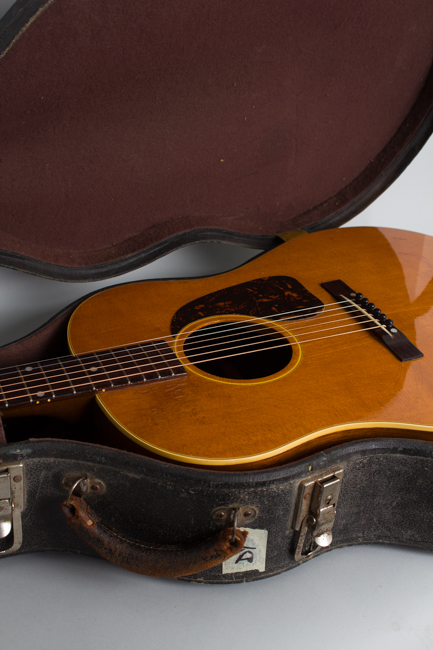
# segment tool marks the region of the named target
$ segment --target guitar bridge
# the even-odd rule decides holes
[[[341,306],[352,311],[354,307],[358,310],[354,317],[364,328],[369,329],[372,335],[379,340],[402,362],[415,360],[423,357],[424,355],[394,324],[392,320],[390,319],[378,308],[360,293],[356,292],[347,285],[341,280],[322,283],[321,286],[339,301],[342,299],[346,302]]]

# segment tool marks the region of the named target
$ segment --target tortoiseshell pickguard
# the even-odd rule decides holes
[[[298,315],[290,313],[290,319],[296,320],[315,316],[325,305],[312,294],[296,279],[286,276],[272,276],[257,279],[225,288],[208,294],[186,304],[175,313],[171,322],[171,334],[175,334],[188,324],[197,320],[217,315],[237,314],[269,319],[276,318],[280,315],[301,310]]]

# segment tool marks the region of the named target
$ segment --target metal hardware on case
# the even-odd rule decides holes
[[[232,526],[234,523],[234,527],[244,526],[253,522],[257,516],[257,509],[250,506],[232,506],[228,507],[221,507],[217,508],[211,513],[214,520],[226,526]]]
[[[71,506],[70,501],[71,498],[74,493],[74,492],[83,482],[84,487],[80,490],[80,494],[87,493],[87,480],[84,478],[78,478],[73,484],[70,489],[66,500],[66,506],[70,507]]]
[[[335,521],[336,507],[340,491],[343,471],[340,467],[333,472],[303,481],[299,487],[298,498],[296,505],[292,527],[297,533],[294,538],[294,542],[292,550],[295,560],[300,561],[316,553],[319,549],[328,547],[332,542],[332,529]],[[306,540],[309,535],[310,539]]]
[[[233,524],[233,529],[231,543],[234,544],[236,539],[236,533],[239,522],[240,516],[240,508],[238,507],[233,510],[232,520]]]
[[[0,555],[4,555],[12,553],[18,550],[22,544],[22,529],[21,514],[24,509],[24,488],[23,463],[12,463],[10,464],[0,465],[0,539],[5,539],[11,536],[12,540],[9,547],[0,551]]]
[[[74,492],[80,496],[91,495],[100,495],[104,494],[106,490],[106,486],[100,479],[80,474],[72,474],[64,477],[62,481],[63,486],[70,491],[70,495]]]

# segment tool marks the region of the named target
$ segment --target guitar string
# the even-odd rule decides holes
[[[24,389],[27,394],[26,397],[32,398],[33,396],[37,396],[38,389],[43,388],[45,393],[47,390],[55,396],[55,392],[59,390],[65,391],[66,389],[70,393],[70,387],[74,393],[75,389],[81,386],[86,385],[90,387],[94,386],[99,383],[106,382],[108,377],[109,385],[104,388],[114,388],[117,386],[112,382],[119,381],[120,377],[110,377],[110,370],[106,367],[102,366],[100,370],[90,378],[84,367],[79,372],[83,372],[88,375],[89,379],[87,379],[85,384],[77,384],[75,380],[79,380],[83,377],[74,377],[74,384],[73,384],[69,374],[66,379],[62,378],[57,381],[54,380],[60,375],[50,377],[45,373],[39,373],[45,375],[45,379],[42,379],[44,383],[34,386],[29,386],[26,384]],[[159,372],[168,370],[174,374],[171,370],[182,367],[176,357],[176,366],[170,366],[171,361],[164,360],[166,367],[161,368],[156,366],[161,366],[161,361],[155,365],[146,360],[145,366],[143,366],[143,359],[138,359],[140,366],[137,360],[137,355],[129,354],[130,358],[134,365],[127,367],[123,367],[120,371],[125,378],[141,375],[146,381],[145,372],[156,372],[158,378],[161,378]],[[250,347],[250,343],[243,346],[238,345],[231,348],[227,348],[222,352],[230,352],[230,354],[221,357],[221,354],[213,359],[213,360],[226,358],[229,356],[235,356],[242,355],[261,351],[256,349],[250,350],[241,349],[243,351],[236,353],[232,352],[246,347],[246,348]],[[14,389],[12,389],[12,385],[2,390],[6,401],[19,397],[23,397],[22,393],[23,389],[22,387]],[[181,360],[183,365],[199,364],[202,361],[212,361],[212,359],[197,359],[196,356],[202,356],[205,352],[198,355],[187,357],[186,356]],[[310,340],[319,340],[324,337],[316,337],[312,339],[301,340],[300,343],[308,342]],[[288,344],[286,341],[278,343],[278,347]],[[264,349],[267,350],[273,349],[274,346],[267,345]],[[98,379],[102,372],[105,377]],[[11,393],[21,393],[20,395],[14,395]],[[67,383],[67,387],[64,386],[65,382]],[[117,368],[115,372],[120,372]],[[265,343],[272,342],[274,341],[268,341]],[[344,332],[348,334],[352,332]],[[57,387],[59,383],[61,387]],[[134,372],[130,373],[132,369]]]
[[[318,313],[323,314],[327,314],[332,311],[338,310],[346,303],[349,308],[352,304],[347,300],[331,303],[324,305],[319,305],[307,307],[301,309],[290,311],[270,314],[263,316],[258,316],[246,317],[239,321],[230,321],[229,324],[234,326],[234,330],[241,326],[248,327],[251,322],[256,321],[260,324],[260,321],[267,320],[271,321],[278,318],[287,317],[293,314],[295,315],[285,319],[287,320],[296,320],[310,317],[318,318]],[[220,321],[206,326],[206,330],[212,334],[211,330],[215,329],[217,330],[224,322]],[[216,318],[226,316],[232,316],[229,314],[213,314],[208,317],[211,318]],[[183,330],[182,335],[187,335],[198,331],[193,329],[191,330]],[[203,337],[210,334],[203,332]],[[326,307],[334,307],[333,309],[326,309]],[[234,318],[240,314],[233,314]],[[300,312],[308,312],[304,314]]]
[[[293,316],[288,318],[277,318],[286,314],[282,313],[264,317],[245,318],[243,321],[220,321],[217,323],[205,326],[200,329],[185,331],[178,335],[169,335],[169,338],[176,340],[186,340],[190,334],[194,334],[196,338],[201,338],[211,340],[208,337],[216,333],[218,338],[213,340],[218,340],[227,336],[230,336],[232,332],[238,332],[242,329],[250,329],[253,327],[263,327],[270,323],[275,323],[295,321],[301,319],[307,319],[309,315],[304,315],[300,317]],[[303,327],[316,325],[318,321],[332,317],[337,314],[329,314],[334,311],[342,310],[341,306],[336,308],[320,312],[320,315],[311,313],[311,317],[315,320],[301,321],[309,323]],[[360,311],[347,303],[347,307],[344,313],[352,313]],[[218,330],[225,333],[222,336]],[[228,313],[221,316],[230,316]],[[303,328],[297,327],[296,331]],[[217,313],[214,317],[218,318]]]
[[[228,348],[224,351],[226,352],[230,350],[230,354],[223,356],[218,356],[213,359],[206,359],[206,361],[222,360],[223,359],[248,354],[261,351],[259,350],[254,350],[238,352],[233,354],[232,350],[237,350],[241,347],[247,347],[248,343],[246,346],[236,346],[233,348]],[[299,343],[304,343],[321,340],[338,336],[354,333],[359,333],[364,332],[364,329],[360,328],[346,332],[334,333],[328,336],[316,337],[312,339],[300,340]],[[262,348],[262,350],[268,351],[275,348],[295,345],[299,342],[291,343],[287,339],[271,347]],[[98,380],[95,374],[95,381],[88,381],[84,383],[75,385],[76,389],[82,386],[93,386],[98,383],[106,382],[108,380],[104,378]],[[126,378],[130,377],[134,377],[139,375],[144,376],[146,371],[139,371],[126,375],[126,371],[133,369],[135,371],[135,367],[131,366],[131,367],[122,369]],[[33,386],[27,389],[30,398],[38,395],[35,392],[31,393],[30,390],[34,391],[38,388],[47,388],[45,383],[38,386]],[[176,357],[177,362],[175,366],[169,366],[166,360],[164,360],[168,367],[160,369],[160,371],[178,369],[181,365]],[[185,362],[181,361],[183,366],[193,365],[201,361],[190,361],[185,355],[184,359],[188,360]],[[153,369],[149,372],[159,372],[152,363]],[[380,327],[379,325],[366,328],[367,329],[376,329]],[[54,394],[55,392],[51,386],[49,392]],[[22,389],[18,389],[8,392],[15,392]],[[63,383],[68,380],[63,379],[60,383]],[[364,323],[371,323],[372,321],[368,320]],[[46,382],[50,387],[52,382]],[[25,397],[21,395],[15,397]],[[121,378],[112,378],[116,380]],[[125,387],[125,385],[121,385],[120,387]],[[8,399],[14,399],[13,396]],[[329,328],[333,330],[337,328]],[[319,330],[323,332],[327,330]],[[104,368],[102,368],[102,372],[104,372]],[[112,386],[112,388],[116,388],[116,386]],[[59,390],[64,390],[64,387]],[[143,381],[146,381],[145,377]],[[131,355],[132,359],[133,355]]]
[[[364,332],[365,330],[361,329],[357,329],[349,332],[345,332],[317,338],[303,341],[301,342],[304,343],[331,338],[344,335]],[[215,357],[217,358],[208,360],[208,361],[219,360],[226,358],[230,358],[234,356],[238,356],[246,353],[241,351],[241,353],[231,354],[224,357]],[[93,385],[96,383],[101,383],[106,380],[102,379],[94,382],[88,382],[81,384],[77,384],[76,387],[86,386]],[[266,348],[266,350],[275,349],[280,347],[284,347],[288,345],[296,345],[291,343],[286,341],[287,342],[276,345],[271,348]],[[128,383],[117,387],[113,387],[110,389],[114,390],[117,388],[124,388],[128,387]],[[144,375],[141,372],[131,373],[130,377],[140,375]],[[33,396],[37,397],[37,393],[30,394],[30,391],[29,394],[30,399]],[[366,329],[376,329],[381,326],[373,326]],[[195,365],[191,362],[184,364],[186,366],[191,365]],[[142,381],[136,382],[138,384],[147,382],[146,380]],[[177,368],[180,366],[178,365],[172,367],[172,368]],[[49,391],[53,393],[55,391]],[[17,397],[23,397],[22,395]],[[175,376],[174,374],[171,376]]]
[[[195,338],[207,338],[206,342],[211,344],[215,341],[219,341],[230,336],[232,332],[238,332],[242,329],[250,330],[253,327],[262,328],[267,325],[263,322],[267,319],[270,323],[275,323],[291,321],[295,320],[295,317],[276,320],[271,320],[283,315],[297,313],[298,312],[287,312],[266,317],[257,317],[226,323],[218,322],[215,327],[225,333],[214,340],[210,339],[207,332],[202,334],[202,330],[189,330],[182,333],[182,335],[171,335],[155,339],[150,339],[111,348],[113,350],[127,350],[129,346],[136,346],[151,343],[166,342],[168,339],[180,341],[185,340],[189,334],[195,332]],[[333,311],[342,311],[342,306],[336,308],[322,311],[320,316],[315,316],[314,321],[310,321],[305,325],[291,329],[297,333],[299,330],[323,324],[320,321],[327,319],[329,324],[339,321],[328,319],[337,314],[329,314]],[[88,362],[84,360],[91,355],[97,355],[98,352],[105,352],[110,350],[109,348],[102,348],[76,357],[70,356],[47,359],[40,362],[46,367],[51,362],[57,362],[61,359],[78,359],[82,362],[88,363],[95,363],[91,358]],[[17,372],[18,366],[14,366],[0,370],[0,379],[4,381],[8,379],[7,374],[12,375]],[[344,314],[357,312],[356,308],[349,307],[345,309]],[[25,378],[31,381],[33,376],[26,373]],[[353,320],[350,318],[341,318],[338,320]],[[43,370],[37,370],[35,374],[39,375]],[[344,302],[340,303],[330,303],[333,304],[344,305]],[[207,330],[214,326],[207,326]],[[298,311],[303,311],[310,308],[306,308]],[[225,325],[235,326],[228,328]]]
[[[48,378],[47,373],[54,372],[46,367],[41,366],[41,370],[35,372],[33,375],[29,374],[24,377],[20,371],[20,378],[18,385],[22,386],[23,380],[26,382],[37,380],[30,378],[37,376],[39,380],[41,379],[40,375],[45,375],[44,383],[30,388],[38,388],[48,386],[58,377],[62,377],[59,382],[63,383],[69,381],[72,386],[71,375],[79,373],[86,372],[95,364],[95,360],[91,358],[86,361],[89,355],[84,355],[81,357],[74,357],[79,360],[79,365],[69,366],[66,380],[64,377],[64,372],[59,375],[55,375]],[[106,365],[102,365],[100,372],[110,371],[109,369],[113,367],[118,368],[123,359],[127,359],[126,363],[130,363],[130,359],[136,362],[138,360],[143,362],[143,359],[138,359],[137,355],[142,356],[143,352],[145,353],[147,365],[156,359],[156,363],[161,363],[161,353],[156,356],[151,356],[147,351],[137,351],[125,349],[126,355],[115,357],[115,363]],[[269,330],[270,328],[273,335],[269,340],[271,343],[275,338],[276,330],[272,331],[272,328],[267,327],[266,325],[261,324],[262,330],[263,332],[266,327],[266,332],[255,336],[237,340],[235,343],[235,347],[226,348],[228,350],[232,350],[251,345],[251,339],[260,338],[269,334]],[[188,351],[190,356],[202,356],[209,353],[205,352],[197,353],[197,350],[201,350],[213,346],[210,345],[204,346],[192,348]],[[16,383],[8,384],[3,383],[3,388],[8,391],[8,393],[20,391],[23,389],[21,388],[11,390]],[[298,336],[306,335],[304,334],[311,335],[327,330],[319,329],[312,332],[307,332]],[[335,326],[331,328],[329,326],[328,329],[337,329],[351,326],[347,323],[344,325]],[[350,320],[352,323],[352,319],[348,318],[329,322],[329,324],[346,320]],[[317,323],[310,323],[310,324],[299,329],[310,328]],[[238,345],[241,340],[246,340],[249,342],[244,345]],[[120,367],[121,372],[129,371],[131,368],[124,368]],[[360,322],[358,319],[357,323],[370,323],[370,320]],[[185,356],[179,360],[183,362],[187,357]],[[57,363],[61,362],[61,358],[54,361]],[[9,377],[8,380],[17,378],[15,374],[15,377]],[[166,351],[172,353],[171,348]],[[89,385],[93,382],[90,379]],[[264,341],[261,343],[266,343],[269,341]],[[79,369],[74,371],[74,367]],[[122,348],[118,350],[122,352]],[[97,358],[97,362],[101,362]],[[111,352],[109,349],[107,352]],[[92,375],[94,378],[96,375]],[[219,351],[224,352],[225,350]]]
[[[347,300],[330,303],[322,304],[289,311],[257,317],[252,317],[247,321],[246,319],[230,322],[234,326],[241,325],[255,321],[266,320],[270,320],[274,318],[296,314],[300,314],[301,319],[306,316],[300,313],[314,309],[320,309],[337,305],[339,306],[334,309],[339,309],[345,303],[351,304]],[[144,339],[116,346],[109,349],[121,349],[129,346],[140,345],[147,343],[154,343],[158,341],[165,341],[168,339],[175,339],[177,335],[168,334],[167,336],[154,339]],[[10,366],[0,370],[0,374],[16,371],[17,366]],[[105,351],[109,348],[98,348],[89,353],[84,354],[83,357],[87,354],[96,354],[96,353]],[[185,330],[181,333],[184,337],[197,330]],[[208,330],[212,327],[217,328],[221,326],[221,321],[213,325],[209,325]],[[58,358],[43,359],[44,363],[58,360]],[[332,311],[324,309],[322,313]],[[289,320],[296,320],[296,316],[294,316]],[[240,314],[233,314],[234,318]]]
[[[149,361],[160,359],[160,354],[154,355],[152,356],[149,352],[141,351],[128,350],[126,346],[121,347],[123,348],[118,348],[119,351],[125,350],[126,353],[123,357],[119,356],[115,359],[116,363],[102,366],[102,370],[117,366],[122,362],[122,359],[126,359],[128,364],[130,356],[145,353]],[[91,366],[95,364],[95,360],[91,358],[90,359],[88,354],[76,357],[72,357],[72,359],[76,359],[80,361],[74,366],[68,366],[68,377],[79,372],[85,372],[90,368],[86,368],[86,364]],[[277,332],[262,322],[254,323],[253,327],[260,328],[263,333],[252,336],[242,339],[237,339],[236,344],[244,340],[248,340],[248,344],[250,344],[252,339],[263,337],[272,332],[273,338]],[[35,381],[32,377],[40,376],[46,372],[54,372],[46,365],[50,365],[48,361],[44,361],[44,367],[39,363],[41,369],[33,373],[33,375],[30,373],[22,377],[22,371],[17,371],[20,372],[18,385],[22,385],[23,378],[25,382]],[[231,336],[231,334],[225,334],[217,339],[209,339],[205,342],[209,344],[204,346],[203,345],[190,348],[189,354],[195,353],[199,350],[202,350],[211,347],[215,342],[220,343],[221,339]],[[7,381],[14,380],[17,376],[16,374],[8,377],[6,376],[2,377],[0,372],[0,380],[3,380],[3,387],[9,391],[17,383],[6,383]],[[326,323],[318,323],[317,320],[323,320],[324,316],[301,327],[295,328],[291,328],[292,332],[291,333],[310,328],[319,325],[319,326]],[[335,320],[328,320],[327,325],[328,325],[338,322],[348,321],[352,322],[352,318],[348,317]],[[52,380],[58,378],[56,377],[64,377],[64,373],[57,375],[51,376],[49,382],[47,377],[47,383],[50,384]],[[309,333],[310,335],[323,331],[323,328]],[[280,321],[270,321],[277,323],[281,321],[285,322],[293,319],[280,319]],[[61,362],[62,358],[52,359],[57,363]],[[344,314],[350,311],[358,311],[355,309],[350,310],[345,310]],[[349,323],[346,324],[338,327],[348,327]],[[228,331],[235,331],[236,328],[232,328]],[[153,341],[153,343],[158,342],[158,339]],[[246,321],[240,321],[240,323],[244,323]],[[63,378],[62,382],[67,381]],[[77,368],[74,373],[74,367]],[[245,329],[243,327],[237,329]],[[336,329],[335,327],[328,329]],[[97,358],[97,362],[101,362]],[[16,368],[12,369],[16,372]],[[104,350],[109,352],[109,350]]]

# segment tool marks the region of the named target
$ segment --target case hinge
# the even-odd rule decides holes
[[[339,468],[332,472],[303,481],[299,488],[298,497],[292,527],[297,531],[293,542],[292,551],[296,561],[301,561],[317,552],[320,548],[327,547],[332,543],[332,530],[336,514],[336,507],[341,486],[343,470]]]
[[[11,463],[13,464],[0,465],[0,555],[10,554],[18,550],[22,543],[22,529],[21,514],[24,508],[24,480],[23,465],[20,463]]]

